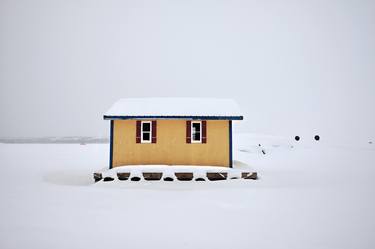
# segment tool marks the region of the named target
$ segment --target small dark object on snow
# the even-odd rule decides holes
[[[300,140],[300,137],[299,136],[295,136],[295,140],[298,141]]]
[[[134,176],[136,177],[131,177],[131,181],[139,181],[142,179],[140,177]]]
[[[374,142],[370,141],[369,140],[369,144],[372,144]]]
[[[102,180],[106,182],[107,181],[112,181],[115,179],[111,177],[106,177]]]
[[[130,175],[130,173],[117,173],[117,176],[119,180],[123,181],[124,180],[128,180],[128,179]]]
[[[165,176],[164,181],[172,181],[175,180],[171,177],[166,177]]]
[[[175,173],[175,177],[176,176],[178,180],[183,181],[191,181],[193,178],[193,173],[185,172],[187,173],[183,172],[183,173],[181,172],[179,173]]]
[[[320,136],[319,135],[315,135],[314,139],[317,141],[321,140],[320,139]]]
[[[195,181],[205,181],[205,179],[200,177],[201,178],[196,178]]]
[[[207,177],[210,181],[225,180],[227,179],[227,173],[225,172],[221,172],[223,173],[207,173]]]
[[[102,180],[102,174],[100,173],[94,173],[94,178],[95,182],[97,182],[101,180]]]
[[[261,152],[265,155],[266,154],[264,149],[262,149]],[[259,147],[261,147],[261,144],[258,144]]]

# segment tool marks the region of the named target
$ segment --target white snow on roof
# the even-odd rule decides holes
[[[121,99],[115,103],[113,105],[104,115],[107,116],[215,116],[222,117],[237,116],[242,116],[241,112],[236,102],[230,99],[202,98],[130,98],[126,99]]]

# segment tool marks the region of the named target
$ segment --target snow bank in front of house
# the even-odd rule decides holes
[[[103,115],[108,116],[242,116],[240,109],[236,102],[230,99],[202,98],[129,98],[127,99],[121,99],[112,105],[112,107]]]
[[[114,181],[94,184],[92,173],[108,165],[109,146],[105,144],[0,144],[0,163],[2,167],[0,186],[0,249],[21,248],[52,248],[57,249],[78,248],[102,249],[107,247],[112,249],[135,248],[160,248],[167,249],[184,248],[247,249],[251,246],[259,249],[272,248],[286,249],[293,248],[315,249],[320,246],[333,249],[374,248],[375,239],[372,233],[375,223],[373,216],[375,181],[375,144],[328,144],[325,139],[313,144],[305,144],[305,140],[297,141],[274,137],[238,134],[233,141],[234,169],[253,170],[259,172],[260,180],[207,181],[203,182],[189,181]],[[267,151],[265,155],[258,150],[258,143]]]

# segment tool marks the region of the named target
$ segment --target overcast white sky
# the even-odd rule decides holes
[[[115,100],[125,97],[223,97],[236,99],[243,111],[246,120],[236,130],[283,135],[298,135],[308,136],[317,133],[330,138],[354,137],[365,140],[375,138],[375,1],[291,1],[232,1],[161,1],[87,0],[83,1],[63,0],[8,1],[0,0],[0,137],[25,137],[78,135],[85,136],[99,136],[108,134],[108,121],[103,121],[102,115]]]

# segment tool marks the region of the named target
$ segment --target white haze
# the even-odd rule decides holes
[[[233,98],[239,103],[246,119],[236,127],[236,131],[273,134],[289,136],[300,135],[307,140],[316,133],[326,139],[355,140],[365,142],[375,138],[374,98],[375,88],[375,1],[206,1],[88,1],[59,0],[11,1],[0,0],[0,137],[79,136],[103,136],[108,134],[108,122],[102,120],[102,115],[115,100],[126,97],[214,97]]]

